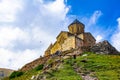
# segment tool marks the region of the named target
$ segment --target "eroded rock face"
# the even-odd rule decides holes
[[[109,42],[105,40],[105,41],[97,43],[92,47],[91,46],[90,51],[95,53],[102,54],[119,54],[119,53]]]

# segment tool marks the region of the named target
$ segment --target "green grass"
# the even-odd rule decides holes
[[[62,67],[56,71],[52,70],[50,73],[52,74],[51,77],[48,77],[47,80],[82,80],[80,76],[81,75],[79,75],[74,71],[72,66],[69,64],[64,63],[60,66]]]
[[[91,76],[95,76],[100,80],[120,80],[120,55],[104,55],[89,53],[85,53],[83,53],[88,55],[86,56],[82,56],[77,58],[76,60],[77,62],[77,66],[80,67],[81,67],[81,68],[84,74],[85,71],[86,72],[94,72],[95,74]],[[82,60],[86,60],[86,62],[81,62]]]
[[[100,80],[120,80],[120,55],[104,55],[96,54],[88,52],[83,54],[83,55],[87,54],[87,56],[79,56],[75,59],[69,59],[63,60],[65,61],[61,64],[59,69],[50,69],[46,75],[45,73],[45,75],[47,79],[48,80],[82,80],[81,76],[77,74],[73,68],[74,67],[80,68],[81,71],[80,72],[85,74],[89,73],[93,73],[89,75],[92,75],[90,76],[96,77]],[[38,66],[38,68],[36,67],[35,69],[25,72],[22,76],[12,79],[13,80],[30,80],[30,78],[34,75],[40,74],[42,70],[41,70],[41,66]],[[54,60],[52,59],[48,61],[48,63],[52,63]],[[3,79],[6,80],[10,80],[8,79]],[[36,70],[39,69],[40,69],[40,70]]]
[[[43,69],[44,65],[42,64],[41,64],[37,66],[34,70],[38,71]]]
[[[11,80],[13,78],[22,76],[24,73],[20,71],[14,71],[9,77]]]
[[[35,69],[30,70],[26,72],[24,72],[24,74],[18,77],[13,78],[11,79],[7,77],[2,80],[30,80],[33,75],[36,75],[42,71],[37,69],[39,68],[40,69],[38,65]],[[41,67],[41,66],[40,65],[40,67]]]

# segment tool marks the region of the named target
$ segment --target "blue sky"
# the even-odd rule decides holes
[[[16,69],[20,68],[27,63],[37,58],[41,55],[43,55],[45,50],[49,45],[50,43],[54,43],[56,39],[56,37],[60,32],[62,30],[68,31],[68,26],[73,20],[77,18],[80,21],[85,24],[85,31],[87,32],[91,32],[98,42],[100,41],[107,40],[115,47],[120,51],[120,14],[119,5],[120,1],[118,0],[90,0],[92,1],[84,0],[10,0],[12,1],[6,0],[0,0],[0,67],[8,68],[12,69]]]
[[[107,34],[107,36],[105,38],[109,40],[111,40],[108,38],[110,38],[112,33],[114,32],[117,27],[117,23],[116,19],[120,16],[120,12],[119,8],[120,9],[119,5],[120,1],[118,0],[90,0],[92,1],[84,0],[68,0],[67,4],[69,5],[73,5],[71,7],[71,9],[68,13],[68,15],[74,15],[78,18],[79,18],[80,21],[81,17],[89,17],[96,11],[100,11],[101,13],[102,14],[96,22],[96,25],[98,25],[94,27],[100,26],[98,28],[103,30],[107,30],[111,28],[111,30],[112,30],[110,34]],[[93,27],[92,27],[93,29],[95,28]],[[87,23],[86,24],[87,26]]]

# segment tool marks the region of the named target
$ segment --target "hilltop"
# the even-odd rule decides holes
[[[85,53],[78,55],[76,58],[68,56],[67,55],[61,58],[58,55],[54,56],[53,56],[46,61],[46,63],[42,64],[40,64],[36,67],[23,73],[21,76],[14,78],[11,79],[14,80],[119,80],[120,78],[120,64],[118,64],[120,61],[120,55],[113,55],[97,54],[89,52],[85,52]],[[8,80],[7,78],[3,80]]]
[[[90,32],[86,32],[84,31],[85,25],[76,19],[68,26],[69,31],[61,31],[59,35],[56,38],[56,39],[55,43],[51,43],[47,49],[46,50],[43,57],[42,56],[35,60],[23,66],[20,70],[16,71],[13,72],[9,77],[4,79],[5,80],[9,79],[16,80],[59,80],[119,80],[120,78],[120,68],[118,63],[120,62],[120,54],[107,40],[101,41],[103,42],[96,43],[96,41],[94,37]]]

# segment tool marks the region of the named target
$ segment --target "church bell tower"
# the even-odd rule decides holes
[[[84,33],[84,27],[85,27],[83,23],[79,22],[77,19],[73,21],[68,27],[70,33],[75,34],[79,34]]]

